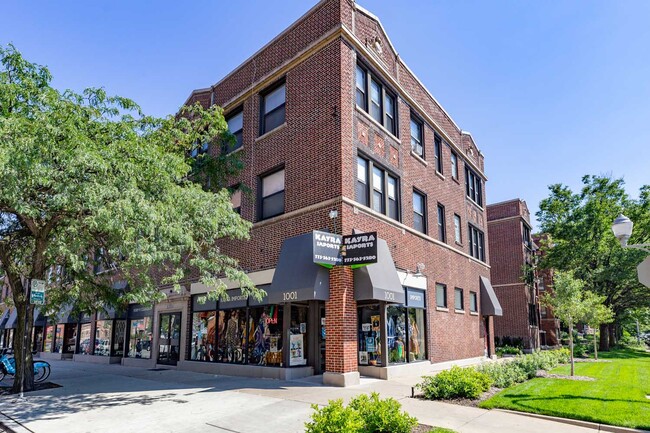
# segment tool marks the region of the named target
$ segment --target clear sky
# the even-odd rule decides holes
[[[532,213],[537,211],[539,201],[547,195],[548,184],[563,183],[577,189],[584,174],[605,174],[626,179],[629,194],[637,198],[639,186],[650,183],[650,22],[650,0],[588,0],[565,1],[469,0],[411,1],[363,0],[358,3],[378,16],[400,55],[462,129],[470,131],[486,158],[487,203],[519,197],[527,201]],[[135,99],[149,115],[173,114],[195,88],[211,86],[307,11],[317,0],[247,1],[113,1],[5,1],[0,12],[0,44],[14,43],[27,59],[50,67],[56,87],[80,90],[86,87],[105,87],[108,92]]]

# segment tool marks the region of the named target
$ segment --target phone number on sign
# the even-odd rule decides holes
[[[365,256],[357,257],[345,258],[345,260],[344,260],[346,263],[361,262],[371,261],[376,260],[377,257],[374,255],[370,256]]]
[[[315,258],[318,260],[323,260],[327,261],[340,262],[341,260],[341,258],[332,256],[316,255],[315,254]]]

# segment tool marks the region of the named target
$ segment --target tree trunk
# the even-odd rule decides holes
[[[608,327],[609,337],[610,343],[610,347],[616,346],[617,343],[616,328],[615,324],[609,324]]]
[[[609,336],[608,325],[604,324],[600,324],[600,350],[603,351],[609,351]]]
[[[574,377],[574,354],[573,333],[573,325],[572,321],[569,321],[569,335],[570,357],[571,371],[570,375]]]
[[[14,356],[16,363],[16,374],[12,388],[12,392],[17,393],[30,391],[34,389],[33,357],[31,352],[32,342],[33,319],[34,307],[29,304],[28,298],[26,302],[16,302],[17,314],[17,319],[14,340]]]

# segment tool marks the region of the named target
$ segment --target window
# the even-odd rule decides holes
[[[229,153],[242,147],[243,143],[243,112],[242,110],[228,117],[226,120],[228,127],[229,132],[234,135],[236,141],[230,145],[232,146],[225,147],[222,151],[225,153]]]
[[[426,200],[425,195],[415,190],[413,192],[413,201],[414,223],[413,227],[417,230],[423,233],[426,233]]]
[[[238,190],[233,191],[231,195],[231,203],[234,211],[239,214],[241,215],[241,207],[242,191],[238,189]]]
[[[273,217],[284,213],[285,209],[284,199],[285,197],[285,170],[282,169],[264,176],[260,178],[260,186],[261,190],[259,195],[261,199],[259,216],[261,220]]]
[[[530,228],[525,224],[523,224],[523,242],[526,247],[530,249],[532,248],[532,246],[530,234]]]
[[[465,171],[466,195],[476,203],[480,206],[482,206],[482,181],[480,177],[472,170],[466,165]]]
[[[129,321],[129,349],[127,357],[151,359],[152,343],[152,317],[145,317],[141,319],[134,319]]]
[[[442,173],[443,173],[442,154],[442,140],[436,133],[434,140],[435,165],[436,167],[437,172]]]
[[[461,221],[460,215],[454,214],[454,232],[455,242],[460,243],[458,244],[462,243]]]
[[[262,112],[261,118],[262,120],[260,133],[263,134],[272,130],[283,124],[285,121],[285,112],[286,90],[285,82],[270,90],[266,93],[262,95],[262,99],[261,108]]]
[[[199,312],[193,312],[192,317],[192,329],[189,360],[206,361],[214,361],[216,356],[215,350],[216,334],[216,311],[203,311]]]
[[[371,117],[393,134],[396,135],[397,131],[396,118],[396,98],[394,94],[386,89],[384,85],[364,67],[357,65],[356,72],[356,83],[355,98],[357,106],[370,114]]]
[[[367,97],[366,93],[367,85],[367,76],[366,71],[359,66],[357,66],[356,71],[356,104],[365,111],[367,111]]]
[[[96,320],[95,332],[94,349],[93,354],[97,356],[110,356],[110,354],[112,343],[112,338],[113,320]]]
[[[412,117],[411,116],[410,127],[411,143],[412,151],[424,159],[423,133],[423,126],[421,122]]]
[[[441,242],[446,242],[446,229],[445,210],[444,206],[439,203],[437,207],[438,231],[438,237]]]
[[[541,316],[542,318],[546,318],[547,316],[547,309],[545,307],[541,307],[540,313],[541,311]]]
[[[451,152],[451,170],[452,178],[457,180],[458,178],[458,156],[453,152]]]
[[[357,161],[356,199],[360,203],[371,208],[377,212],[384,214],[395,220],[399,220],[399,193],[398,178],[394,176],[368,159],[358,156]]]
[[[201,144],[197,143],[190,152],[190,154],[191,158],[195,159],[202,155],[207,154],[209,150],[209,142],[205,142]]]
[[[446,285],[440,283],[436,283],[436,306],[442,308],[447,308],[447,296],[446,289],[447,291]]]
[[[484,245],[484,234],[479,230],[470,224],[469,227],[469,248],[471,256],[477,259],[485,262]]]
[[[361,157],[357,157],[357,171],[356,194],[356,201],[366,206],[370,206],[368,191],[368,187],[369,183],[368,174],[369,161]]]
[[[472,291],[470,291],[470,299],[469,297],[470,303],[470,312],[477,313],[478,311],[478,302],[477,293]]]
[[[464,310],[464,293],[462,288],[455,288],[455,296],[454,300],[455,304],[455,310],[460,310],[458,311]]]

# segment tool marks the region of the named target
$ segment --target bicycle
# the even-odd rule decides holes
[[[9,349],[3,349],[0,353],[0,382],[4,379],[6,375],[15,376],[16,372],[15,363],[15,359],[7,356]],[[45,381],[49,376],[51,372],[51,367],[49,363],[45,361],[34,361],[34,382],[39,383]]]

